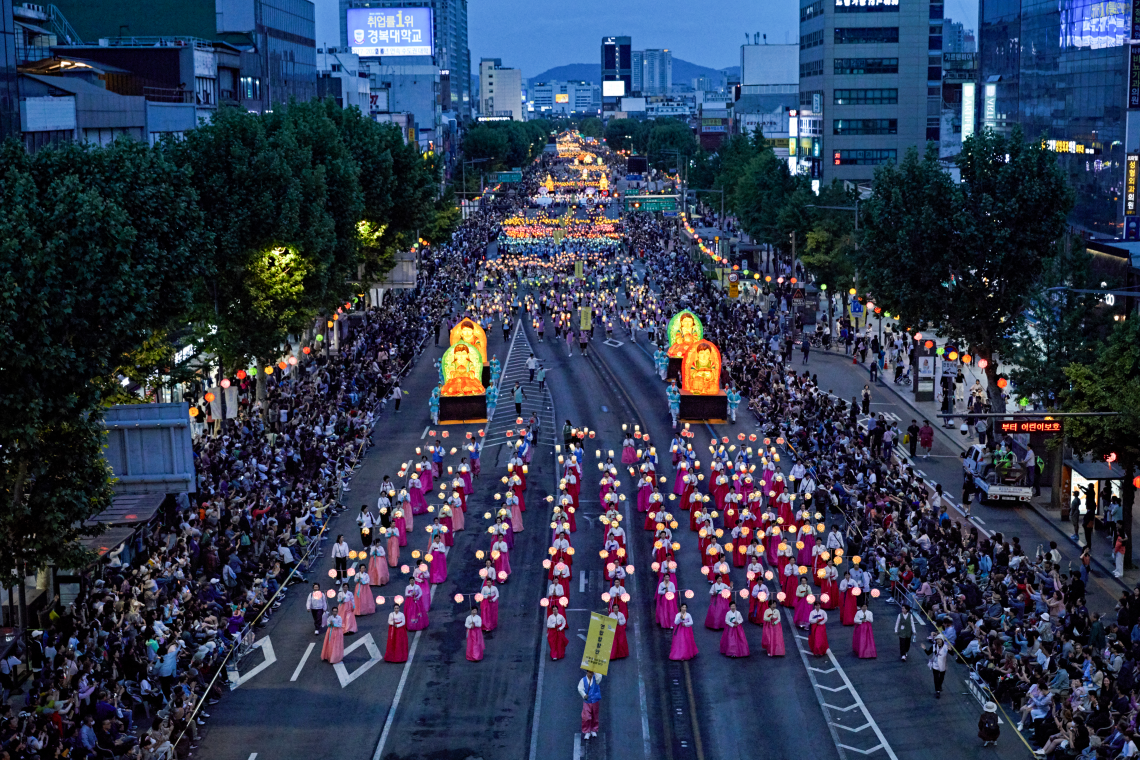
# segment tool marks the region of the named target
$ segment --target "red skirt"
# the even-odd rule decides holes
[[[548,641],[552,660],[559,660],[564,658],[568,640],[564,631],[555,628],[553,629],[548,629]]]
[[[619,659],[628,657],[629,653],[629,649],[626,630],[626,626],[622,625],[617,625],[611,653],[611,659]]]
[[[388,635],[385,649],[384,660],[388,662],[406,662],[408,657],[408,638],[405,625],[399,627],[392,625],[388,625]]]
[[[812,653],[817,656],[822,656],[827,653],[829,646],[825,624],[817,623],[811,625],[809,637],[809,647]]]

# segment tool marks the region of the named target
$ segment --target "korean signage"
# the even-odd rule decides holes
[[[1046,433],[1051,436],[1061,434],[1063,427],[1062,420],[1036,420],[1018,419],[1016,420],[999,420],[998,425],[998,432],[1004,434]]]
[[[962,123],[961,136],[963,141],[974,134],[975,130],[976,90],[976,85],[972,82],[962,83]]]
[[[348,38],[352,53],[365,57],[386,56],[433,56],[432,23],[432,9],[427,7],[410,8],[349,8],[346,12],[346,25]]]
[[[997,119],[996,104],[996,84],[986,84],[984,89],[983,112],[983,123],[985,126],[992,127],[996,126]]]
[[[609,616],[591,611],[589,627],[580,668],[603,675],[607,675],[616,631],[617,621]]]
[[[1128,93],[1128,109],[1136,109],[1140,108],[1140,44],[1131,44],[1129,48]],[[1137,0],[1137,4],[1140,5],[1140,0]]]
[[[1137,196],[1138,186],[1138,172],[1140,172],[1140,154],[1127,154],[1126,164],[1125,207],[1125,216],[1138,216],[1138,200]]]

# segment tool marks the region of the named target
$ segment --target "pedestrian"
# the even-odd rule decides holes
[[[991,701],[987,701],[983,708],[983,712],[978,721],[978,737],[983,740],[983,747],[995,745],[1000,735],[1000,728],[997,716],[997,704]]]
[[[914,615],[908,602],[902,602],[901,607],[901,611],[896,619],[894,629],[899,639],[900,661],[907,661],[908,653],[916,630],[915,626],[916,620]]]
[[[319,635],[325,612],[327,609],[327,604],[319,583],[314,583],[313,590],[306,602],[306,608],[310,611],[314,624],[314,635]]]
[[[403,396],[403,393],[398,381],[394,385],[390,393],[389,398],[394,401],[394,411],[399,414],[400,411],[400,407]]]
[[[535,379],[535,375],[537,368],[537,360],[532,352],[525,365],[529,373],[529,382],[533,382]]]
[[[572,328],[568,326],[565,335],[565,339],[567,347],[568,353],[568,357],[572,357],[572,348],[574,336]]]
[[[865,385],[861,393],[862,400],[861,407],[862,414],[869,415],[869,408],[871,397],[870,385]]]
[[[521,386],[521,383],[516,381],[513,391],[513,398],[516,411],[516,418],[522,416],[522,401],[526,398],[525,393]]]
[[[1113,552],[1115,565],[1113,573],[1114,577],[1119,578],[1123,576],[1125,549],[1125,545],[1124,536],[1117,534]]]
[[[1083,504],[1080,495],[1079,489],[1074,489],[1072,498],[1069,509],[1069,517],[1072,527],[1072,533],[1070,537],[1073,541],[1078,541],[1079,529],[1081,523],[1080,516]]]
[[[588,670],[584,670],[585,675],[581,678],[578,684],[578,691],[583,700],[583,706],[581,714],[581,732],[584,740],[597,736],[599,725],[601,692],[600,685],[603,676]]]
[[[935,698],[940,699],[942,690],[946,675],[948,657],[950,645],[940,632],[935,638],[929,654],[927,666],[932,670],[935,690]]]
[[[540,392],[545,391],[545,387],[546,371],[545,367],[540,365],[538,369],[537,376],[539,387]]]
[[[915,419],[912,419],[910,424],[907,429],[906,443],[908,444],[910,457],[913,461],[916,457],[917,447],[918,446],[920,429]]]
[[[586,357],[587,353],[589,335],[586,330],[580,330],[578,334],[580,350],[582,355]]]
[[[807,365],[808,363],[810,351],[810,340],[805,337],[801,342],[802,358],[802,364]]]
[[[869,375],[871,382],[877,382],[878,378],[879,370],[879,365],[876,359],[872,361],[869,367]]]
[[[342,534],[337,536],[336,542],[332,548],[331,554],[334,559],[338,585],[343,583],[347,569],[347,562],[349,551],[349,547]]]
[[[933,445],[933,436],[934,432],[928,420],[924,419],[923,424],[919,431],[919,445],[924,449],[924,459],[928,459]]]

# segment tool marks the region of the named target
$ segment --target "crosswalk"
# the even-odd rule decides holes
[[[553,401],[548,387],[540,390],[537,380],[531,381],[526,362],[533,352],[532,347],[520,320],[516,323],[500,379],[495,413],[487,422],[485,448],[517,440],[518,431],[523,425],[518,423],[514,401],[514,388],[516,381],[521,385],[524,395],[521,417],[525,423],[533,415],[538,419],[540,426],[536,444],[554,446],[555,442],[555,425]]]

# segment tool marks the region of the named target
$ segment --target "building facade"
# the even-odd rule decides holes
[[[810,155],[800,155],[801,167],[823,183],[836,179],[865,183],[871,181],[876,166],[900,160],[910,146],[923,149],[927,140],[940,140],[942,60],[944,7],[941,0],[800,0],[799,119],[796,136],[810,139]]]
[[[611,36],[602,38],[601,49],[601,70],[603,111],[616,111],[620,97],[633,94],[633,60],[630,36]]]
[[[672,87],[672,55],[669,49],[648,49],[643,52],[642,93],[646,95],[668,95]]]
[[[525,121],[522,85],[522,74],[521,70],[501,66],[501,59],[491,59],[485,58],[480,60],[480,116],[486,118],[509,118],[516,121]]]
[[[1086,232],[1106,236],[1122,235],[1124,228],[1123,200],[1127,149],[1140,149],[1140,141],[1132,143],[1128,137],[1129,95],[1128,87],[1129,39],[1140,32],[1131,32],[1131,3],[1064,0],[1049,5],[1029,0],[981,0],[978,42],[979,81],[975,107],[978,127],[1006,133],[1019,124],[1028,139],[1042,138],[1047,148],[1055,151],[1077,194],[1070,222]]]
[[[551,116],[596,115],[600,113],[601,105],[601,87],[595,82],[578,81],[559,81],[553,80],[548,82],[536,82],[531,85],[531,93],[534,113],[540,117]]]

